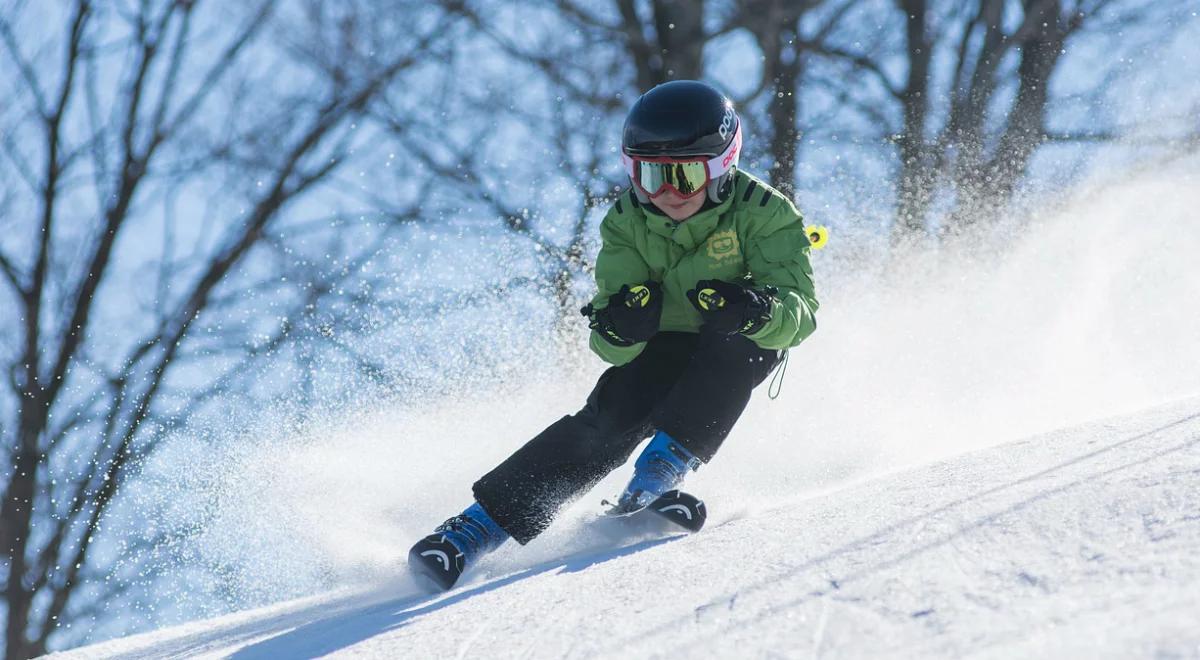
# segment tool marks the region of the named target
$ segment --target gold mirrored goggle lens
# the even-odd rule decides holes
[[[664,187],[669,186],[673,188],[682,195],[689,196],[698,192],[706,185],[708,179],[705,163],[701,162],[669,162],[661,163],[637,161],[638,181],[643,190],[652,196],[660,193]]]

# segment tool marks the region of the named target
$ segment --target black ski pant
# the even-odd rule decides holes
[[[762,349],[742,335],[723,336],[705,333],[661,332],[651,339],[638,357],[623,366],[609,368],[602,374],[581,411],[559,419],[473,485],[474,496],[499,525],[523,545],[545,530],[563,504],[583,494],[610,472],[625,463],[639,443],[658,429],[666,432],[705,463],[711,460],[747,405],[753,388],[765,380],[782,356],[781,351]]]

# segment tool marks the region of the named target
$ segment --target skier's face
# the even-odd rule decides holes
[[[682,222],[696,213],[703,205],[706,194],[696,194],[689,198],[685,198],[679,195],[672,190],[667,188],[659,195],[653,199],[653,203],[669,217],[676,222]]]

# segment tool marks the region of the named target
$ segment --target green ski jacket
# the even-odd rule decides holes
[[[610,296],[626,284],[632,286],[652,279],[662,284],[664,299],[659,331],[699,332],[703,319],[685,295],[699,280],[716,279],[733,282],[749,277],[757,287],[772,285],[778,289],[769,323],[748,338],[767,349],[784,349],[795,346],[814,332],[818,307],[809,259],[810,245],[801,215],[789,199],[752,175],[736,170],[733,192],[720,204],[677,223],[666,216],[646,212],[631,190],[624,193],[607,213],[600,226],[602,246],[596,261],[595,274],[598,290],[591,303],[598,309],[606,306]],[[606,362],[620,366],[632,360],[644,349],[644,342],[624,347],[614,346],[592,330],[589,347]]]

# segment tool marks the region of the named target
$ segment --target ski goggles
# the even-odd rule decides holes
[[[711,158],[703,156],[692,158],[664,157],[646,157],[621,154],[622,162],[633,183],[652,199],[661,195],[669,189],[682,198],[689,198],[704,192],[709,182],[722,176],[737,164],[741,146],[741,129],[739,125],[730,144],[722,154]]]

